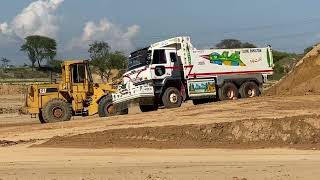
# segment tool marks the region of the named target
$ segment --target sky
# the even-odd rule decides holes
[[[0,11],[0,58],[5,57],[11,60],[13,64],[29,63],[27,56],[19,50],[27,35],[44,35],[56,39],[58,44],[58,59],[88,59],[88,44],[96,40],[109,42],[113,50],[119,50],[128,53],[138,48],[145,47],[152,43],[176,36],[191,36],[194,46],[198,49],[214,47],[221,39],[233,38],[254,43],[260,47],[271,45],[274,49],[292,52],[302,52],[303,49],[320,41],[320,15],[318,10],[320,6],[320,1],[312,0],[270,0],[266,1],[256,0],[225,0],[221,1],[215,0],[160,0],[73,0],[1,0]]]

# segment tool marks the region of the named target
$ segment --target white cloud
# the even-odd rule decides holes
[[[62,4],[64,0],[39,0],[29,4],[28,7],[24,8],[21,13],[16,16],[10,23],[5,22],[0,24],[0,34],[8,37],[13,39],[18,38],[22,39],[30,35],[41,35],[55,38],[59,29],[58,22],[58,17],[54,14],[57,8]]]
[[[118,50],[127,52],[133,49],[134,48],[133,41],[133,40],[139,32],[140,28],[138,25],[134,25],[127,28],[127,30],[123,30],[120,26],[112,23],[106,19],[103,19],[98,22],[97,23],[92,21],[90,21],[86,23],[82,33],[81,37],[73,39],[70,45],[70,48],[73,49],[78,48],[87,49],[89,44],[93,42],[94,41],[103,41],[107,42],[111,46],[113,50]]]

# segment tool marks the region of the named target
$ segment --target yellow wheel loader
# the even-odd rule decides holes
[[[52,84],[31,85],[28,89],[26,100],[25,111],[33,117],[38,117],[41,123],[48,123],[66,121],[70,120],[72,116],[91,116],[97,114],[101,117],[116,115],[128,114],[128,107],[118,107],[116,111],[115,106],[114,108],[112,101],[111,93],[116,92],[116,89],[111,85],[94,83],[92,77],[89,67],[89,61],[82,61],[64,61],[62,65],[62,71],[61,82]]]

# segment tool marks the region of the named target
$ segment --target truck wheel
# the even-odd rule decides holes
[[[141,112],[146,112],[157,111],[158,109],[158,105],[140,105],[140,108]]]
[[[114,111],[112,100],[111,96],[107,96],[105,97],[99,102],[98,111],[99,117],[107,117],[112,116],[116,114]]]
[[[179,90],[178,89],[173,87],[168,87],[170,88],[167,88],[162,97],[162,101],[165,107],[168,108],[177,108],[181,106],[182,102],[182,97]]]
[[[72,108],[70,104],[65,101],[61,99],[56,99],[58,98],[50,100],[43,108],[42,111],[39,115],[42,114],[43,122],[44,123],[52,123],[57,122],[68,121],[71,119],[72,115]],[[40,115],[39,118],[42,123]]]
[[[252,82],[246,82],[242,84],[239,91],[240,93],[241,98],[250,98],[255,97],[260,95],[260,91],[258,85],[256,83]]]
[[[219,98],[221,101],[228,100],[233,100],[237,98],[238,96],[238,90],[234,83],[230,82],[226,82],[228,83],[224,83],[224,85],[218,90]]]

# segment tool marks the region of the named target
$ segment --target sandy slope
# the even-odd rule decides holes
[[[157,139],[169,130],[164,126],[170,126],[177,129],[189,128],[193,126],[206,126],[214,124],[232,123],[222,127],[227,127],[238,135],[239,131],[233,131],[239,121],[243,122],[242,126],[251,131],[250,137],[270,137],[258,135],[265,133],[274,133],[271,126],[267,126],[269,121],[273,123],[284,122],[285,126],[281,126],[284,133],[294,133],[300,137],[300,132],[310,132],[311,141],[306,142],[302,139],[298,144],[300,149],[318,149],[319,145],[317,132],[320,128],[320,96],[298,96],[294,97],[265,97],[227,102],[221,102],[197,106],[185,103],[182,108],[171,110],[160,110],[156,112],[140,113],[137,108],[131,109],[130,115],[107,118],[90,117],[86,118],[78,117],[68,122],[52,124],[39,124],[38,120],[29,117],[16,114],[0,114],[0,179],[151,179],[228,179],[232,180],[259,179],[318,179],[320,164],[320,151],[284,149],[270,149],[250,150],[242,148],[257,148],[257,146],[240,147],[233,144],[221,146],[229,149],[205,149],[206,145],[200,149],[194,146],[189,149],[176,149],[165,144],[158,150],[151,145],[151,149],[144,149],[150,141],[156,140],[151,134],[149,138],[137,136],[129,129],[145,128],[138,133],[151,132],[158,134]],[[122,147],[117,144],[112,148],[104,145],[101,150],[94,146],[88,146],[88,141],[103,143],[107,145],[108,139],[98,133],[116,137],[113,131],[131,137],[136,136],[131,142]],[[30,148],[30,146],[45,143],[60,148],[55,149],[44,147]],[[262,148],[282,146],[271,141]],[[60,135],[60,141],[68,144],[49,143]],[[70,144],[70,138],[75,138],[73,146],[79,148],[66,148]],[[89,137],[96,137],[82,142],[80,136]],[[139,148],[127,148],[135,146],[134,142],[139,139]],[[223,129],[222,137],[229,132],[227,128]],[[301,131],[299,123],[303,123],[305,130]],[[172,130],[173,141],[178,137]],[[201,131],[207,133],[208,129],[200,129]],[[254,122],[263,122],[259,126]],[[119,143],[125,142],[118,138]],[[247,131],[241,131],[246,136]],[[87,133],[93,133],[93,136]]]
[[[4,139],[12,141],[36,139],[48,139],[57,136],[67,136],[86,133],[103,131],[110,129],[115,129],[130,128],[175,125],[202,124],[209,124],[221,122],[228,122],[242,120],[255,119],[278,118],[320,114],[320,96],[299,96],[295,97],[264,97],[246,100],[240,100],[228,102],[220,102],[209,104],[194,106],[190,103],[186,104],[181,108],[171,110],[165,109],[156,112],[144,113],[139,112],[136,108],[130,109],[130,115],[107,118],[91,117],[77,117],[68,122],[52,124],[40,124],[37,119],[32,119],[28,116],[23,116],[15,114],[9,114],[0,115],[0,139]]]
[[[300,179],[317,180],[320,176],[320,151],[304,151],[277,149],[255,150],[228,150],[212,149],[166,150],[138,149],[106,149],[98,150],[76,149],[57,149],[14,147],[0,149],[0,175],[1,179],[62,179],[66,180],[73,179],[121,179],[125,180],[172,179],[190,180],[199,179],[204,180],[208,179],[239,180],[269,180],[278,179],[285,180]]]

